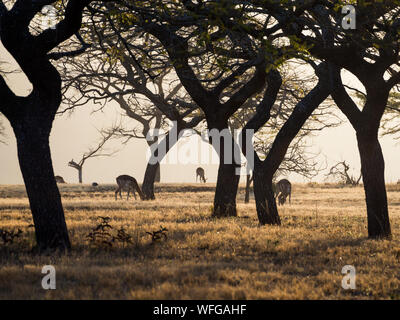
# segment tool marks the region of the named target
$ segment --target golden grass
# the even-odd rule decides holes
[[[333,185],[294,185],[292,203],[280,208],[282,227],[259,226],[256,216],[254,200],[249,204],[243,204],[244,191],[242,186],[238,196],[239,218],[210,219],[213,196],[213,185],[163,184],[157,186],[157,201],[114,201],[113,185],[94,187],[73,185],[60,185],[71,239],[74,249],[70,254],[52,257],[34,255],[30,251],[34,243],[33,229],[28,227],[32,220],[23,186],[0,186],[0,229],[12,230],[20,227],[24,232],[22,238],[12,245],[0,245],[0,299],[381,299],[400,299],[400,275],[399,271],[400,253],[400,185],[387,186],[393,235],[393,241],[375,241],[367,239],[365,201],[362,187],[346,188]],[[134,240],[129,245],[115,244],[111,248],[87,242],[86,236],[97,224],[99,216],[110,216],[114,232],[123,225]],[[46,291],[41,288],[41,267],[49,264],[55,266],[57,273],[57,289]],[[355,266],[357,274],[355,291],[341,289],[342,267],[349,264]],[[159,230],[161,225],[168,229],[168,238],[152,245],[151,237],[145,232]]]

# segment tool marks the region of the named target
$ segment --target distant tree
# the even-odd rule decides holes
[[[118,151],[108,152],[104,151],[105,144],[111,139],[112,139],[115,134],[115,130],[107,130],[101,132],[101,138],[99,142],[94,146],[84,153],[79,161],[80,162],[75,162],[73,159],[67,164],[78,171],[78,178],[79,184],[83,182],[82,172],[83,174],[83,167],[88,160],[94,158],[112,156]]]
[[[326,178],[332,178],[342,184],[355,186],[359,184],[361,180],[362,176],[361,172],[357,178],[349,173],[350,167],[346,162],[347,161],[341,161],[332,166],[329,171],[326,175]]]

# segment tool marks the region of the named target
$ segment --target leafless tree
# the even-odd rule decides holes
[[[106,157],[114,155],[117,151],[105,152],[105,146],[108,141],[113,138],[115,133],[114,130],[108,130],[100,132],[102,136],[95,146],[89,148],[89,150],[84,153],[81,158],[77,163],[73,159],[67,164],[78,171],[78,179],[79,183],[83,183],[82,170],[83,172],[83,167],[87,161],[87,160],[100,157]]]
[[[349,175],[350,166],[345,162],[347,161],[341,161],[332,166],[329,171],[326,175],[326,178],[332,178],[342,184],[355,186],[359,184],[361,180],[362,176],[362,172],[358,177],[358,178],[350,174]]]

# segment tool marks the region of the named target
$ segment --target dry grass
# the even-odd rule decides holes
[[[113,186],[94,187],[71,185],[61,186],[67,221],[74,250],[68,255],[54,257],[33,255],[30,250],[34,242],[33,229],[28,227],[32,222],[27,199],[22,186],[0,186],[0,229],[10,230],[20,228],[24,231],[22,238],[12,245],[0,245],[0,299],[370,299],[400,299],[399,261],[400,257],[400,185],[388,185],[393,241],[373,241],[367,239],[365,203],[362,187],[344,188],[332,185],[294,185],[292,204],[279,208],[283,223],[281,227],[260,227],[257,221],[254,203],[243,204],[244,190],[240,190],[238,201],[239,218],[215,220],[209,217],[213,198],[212,184],[200,185],[158,185],[157,200],[149,202],[135,201],[114,201]],[[86,236],[97,224],[99,216],[111,216],[112,233],[123,226],[132,237],[132,244],[116,244],[110,247],[88,242]],[[50,264],[57,269],[57,289],[46,291],[41,288],[41,267]],[[346,264],[355,265],[357,272],[356,290],[341,289],[342,268]],[[166,226],[168,238],[153,243],[146,231],[155,231]]]

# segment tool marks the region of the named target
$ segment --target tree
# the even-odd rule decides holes
[[[334,21],[341,21],[340,11],[327,5],[317,5],[308,11],[313,15],[307,22],[308,28],[318,26],[323,32],[312,32],[307,35],[296,34],[311,47],[309,51],[314,57],[328,61],[330,65],[332,96],[336,104],[346,116],[355,130],[356,134],[361,161],[361,168],[366,199],[368,223],[368,234],[370,238],[391,238],[391,230],[388,210],[384,171],[384,159],[378,137],[378,133],[383,115],[387,109],[389,93],[400,81],[400,45],[399,41],[400,19],[400,9],[398,1],[382,1],[378,2],[359,2],[356,9],[357,23],[356,29],[345,30],[340,24],[334,24]],[[347,92],[342,82],[341,73],[342,68],[346,69],[355,75],[365,87],[365,103],[361,110]],[[339,1],[337,8],[338,10],[345,2]]]
[[[384,115],[383,115],[381,123],[382,136],[394,136],[394,139],[400,139],[399,132],[400,134],[400,125],[399,121],[400,109],[400,94],[398,90],[398,86],[396,86],[389,94],[388,104],[387,104]],[[366,97],[365,93],[361,91],[354,88],[345,87],[356,92],[354,95],[360,102],[363,106],[366,102]]]
[[[297,42],[295,37],[289,38],[285,33],[279,32],[287,28],[288,21],[283,21],[279,16],[280,2],[260,1],[239,3],[225,2],[194,3],[190,1],[183,1],[185,8],[192,11],[196,17],[197,21],[201,21],[202,15],[206,15],[208,26],[203,28],[208,49],[214,53],[226,57],[239,57],[243,59],[254,54],[253,46],[261,51],[263,56],[266,70],[262,81],[253,83],[253,95],[262,91],[266,80],[267,86],[261,101],[256,108],[256,115],[249,120],[242,130],[242,152],[247,155],[248,131],[258,131],[271,117],[271,111],[282,84],[282,78],[279,71],[279,65],[292,58],[303,58],[313,66],[318,77],[318,82],[301,100],[294,108],[277,135],[267,157],[263,161],[254,151],[254,184],[257,212],[260,224],[280,224],[280,220],[277,210],[272,188],[272,180],[291,143],[307,120],[322,102],[327,99],[330,93],[328,78],[327,67],[325,63],[316,63],[306,58],[304,48]],[[167,32],[157,37],[164,40],[164,44],[173,60],[177,61],[177,68],[185,69],[180,78],[185,87],[200,107],[204,96],[202,89],[194,82],[189,83],[188,79],[193,79],[193,69],[182,67],[189,58],[187,54],[182,56],[180,61],[173,51],[174,45],[170,39],[177,39]],[[227,45],[221,45],[221,39],[225,33],[230,35],[229,39],[233,42],[233,49]],[[179,48],[178,52],[187,52],[187,46],[185,41]],[[180,21],[192,26],[189,18],[185,15]],[[209,44],[212,39],[218,39],[217,44]],[[293,7],[294,3],[290,2],[292,5],[291,12],[299,13]],[[265,14],[259,9],[266,6]],[[276,10],[276,16],[272,16],[272,12]],[[175,46],[181,42],[179,37]],[[190,87],[197,89],[189,92]],[[239,53],[234,48],[240,48]],[[239,108],[245,101],[240,104]]]
[[[140,6],[128,4],[128,8],[136,14],[132,19],[132,23],[140,27],[160,42],[168,53],[171,62],[179,79],[193,100],[201,109],[204,113],[207,123],[208,130],[216,132],[228,132],[228,120],[245,101],[264,87],[266,72],[265,52],[263,47],[258,48],[246,39],[240,40],[242,35],[238,32],[231,32],[218,25],[217,21],[229,22],[229,16],[214,19],[213,14],[215,8],[204,8],[200,5],[199,11],[188,2],[176,3],[171,2],[168,6],[156,4],[151,1]],[[213,217],[236,216],[236,197],[239,179],[237,172],[240,165],[232,152],[225,153],[226,149],[236,150],[232,137],[210,137],[210,142],[219,146],[216,150],[220,158],[220,163],[214,200]],[[223,92],[228,89],[245,73],[251,73],[250,80],[237,89],[230,98],[222,99]],[[244,49],[235,50],[242,40]],[[162,18],[162,23],[156,23]]]
[[[266,80],[268,84],[267,93],[260,104],[265,111],[264,105],[273,105],[281,84],[281,78],[276,68],[291,57],[301,56],[303,48],[295,45],[288,45],[279,32],[283,24],[274,24],[272,16],[268,13],[260,17],[258,7],[254,9],[255,15],[247,9],[253,5],[247,2],[242,5],[228,1],[218,2],[208,2],[176,1],[165,4],[149,1],[137,6],[130,3],[126,4],[129,9],[124,15],[131,23],[152,35],[162,43],[181,82],[192,98],[204,112],[209,130],[226,131],[229,126],[228,120],[246,101],[254,95],[263,91]],[[220,165],[214,203],[213,216],[235,216],[237,187],[239,179],[235,176],[241,164],[236,161],[228,166],[225,160],[235,158],[236,154],[225,154],[225,146],[234,146],[234,140],[221,140],[219,144]],[[287,135],[279,138],[288,144],[272,153],[276,155],[270,158],[279,164],[282,160],[280,152],[284,150],[283,157],[288,147],[306,120],[317,107],[330,94],[320,83],[295,109],[295,116],[287,121],[296,129],[284,128]],[[276,207],[272,213],[265,212],[265,192],[259,189],[259,197],[264,198],[258,202],[259,219],[262,224],[278,222]],[[244,74],[250,74],[249,81],[238,86],[231,97],[222,98],[222,93],[233,88],[238,79],[243,79]],[[267,114],[258,114],[257,131],[266,121]],[[262,32],[251,32],[255,22],[263,27]],[[303,105],[309,103],[310,109],[304,110]],[[260,174],[259,185],[265,184]]]
[[[307,92],[309,92],[316,83],[316,76],[312,74],[308,75],[304,73],[305,62],[297,61],[290,61],[280,66],[279,71],[282,76],[282,84],[271,109],[271,115],[269,119],[255,134],[253,140],[253,147],[262,160],[268,156],[277,133],[283,126],[290,116],[294,106],[302,100]],[[320,105],[300,130],[289,146],[283,159],[273,177],[274,181],[279,175],[286,175],[290,173],[295,173],[310,179],[318,174],[324,168],[317,162],[318,154],[314,154],[308,151],[308,145],[307,140],[311,135],[328,127],[338,126],[341,122],[333,112],[333,101],[327,99],[326,103]],[[230,120],[231,126],[235,128],[243,128],[250,119],[255,116],[257,112],[256,107],[261,102],[262,94],[250,99]],[[246,180],[245,203],[249,203],[250,189],[253,178],[249,173]]]
[[[78,171],[78,179],[79,183],[83,183],[82,174],[84,164],[91,158],[100,157],[111,156],[113,155],[117,152],[115,151],[108,153],[101,152],[105,149],[104,148],[105,144],[115,135],[115,130],[108,130],[101,132],[101,136],[102,136],[99,142],[93,147],[89,148],[89,150],[83,154],[79,162],[77,163],[72,159],[68,164],[68,166],[72,167]]]
[[[54,118],[61,101],[61,80],[58,72],[50,61],[54,55],[50,52],[57,46],[77,33],[81,25],[82,17],[82,12],[91,0],[71,0],[61,2],[61,10],[64,18],[52,28],[37,32],[35,21],[43,6],[52,4],[54,1],[44,0],[30,1],[18,0],[10,4],[0,0],[0,37],[4,46],[17,62],[33,86],[31,93],[27,97],[16,96],[7,85],[4,78],[0,75],[0,110],[9,121],[12,127],[17,140],[18,156],[20,166],[28,196],[35,227],[37,245],[39,250],[56,249],[66,250],[70,248],[70,243],[59,191],[55,181],[49,146],[49,138]]]
[[[81,31],[83,37],[92,43],[91,48],[78,58],[61,60],[63,79],[65,83],[64,89],[67,105],[63,112],[69,111],[90,101],[100,105],[100,111],[111,101],[116,102],[128,118],[140,124],[132,129],[120,125],[113,129],[116,137],[120,137],[126,143],[131,139],[145,139],[153,155],[147,166],[142,187],[146,199],[155,199],[154,190],[154,182],[160,175],[160,162],[165,155],[173,145],[169,143],[168,135],[164,138],[151,132],[162,129],[169,130],[169,122],[176,122],[178,132],[184,129],[193,128],[203,120],[203,115],[197,112],[198,107],[188,98],[179,81],[173,80],[174,75],[171,71],[171,66],[167,58],[162,52],[160,44],[151,41],[140,33],[133,32],[128,34],[124,33],[118,26],[119,20],[104,14],[101,30],[94,25],[87,23]]]
[[[345,162],[347,161],[341,161],[332,166],[329,171],[326,175],[327,178],[332,177],[341,183],[346,185],[350,185],[354,186],[358,185],[362,177],[362,176],[361,172],[358,178],[354,176],[349,174],[350,166]]]
[[[399,16],[400,12],[399,1],[358,1],[350,3],[356,5],[356,17],[357,21],[355,29],[342,27],[344,19],[350,18],[342,16],[342,8],[350,1],[323,1],[295,2],[253,1],[251,8],[246,7],[247,11],[263,12],[272,15],[278,23],[281,31],[296,48],[301,52],[310,54],[309,59],[328,63],[330,84],[334,101],[351,123],[356,133],[361,162],[362,173],[366,198],[368,223],[368,234],[370,238],[391,238],[391,232],[384,175],[384,161],[381,148],[378,139],[378,133],[382,117],[385,112],[390,90],[400,82],[399,61],[399,32],[400,23]],[[341,78],[341,69],[346,69],[355,75],[365,87],[366,101],[361,110],[346,91]],[[250,34],[259,35],[265,33],[265,26],[247,23]]]
[[[388,104],[384,116],[382,120],[381,127],[383,131],[382,135],[392,135],[395,139],[400,140],[400,125],[399,121],[400,111],[400,93],[396,87],[393,91],[389,93],[389,97]]]
[[[267,224],[280,225],[281,221],[278,213],[274,195],[272,181],[275,174],[283,160],[291,143],[296,136],[315,110],[327,99],[330,93],[330,89],[328,85],[328,74],[326,64],[322,63],[315,67],[315,72],[318,77],[318,81],[315,85],[296,105],[288,118],[278,132],[273,142],[265,159],[261,159],[255,151],[254,154],[254,166],[253,170],[254,184],[254,190],[257,212],[260,224]],[[256,132],[262,128],[271,118],[271,110],[275,102],[282,83],[281,77],[279,72],[275,70],[274,75],[267,80],[268,86],[263,98],[257,107],[256,113],[247,123],[243,128],[242,151],[247,150],[247,140],[248,130],[253,130]]]

